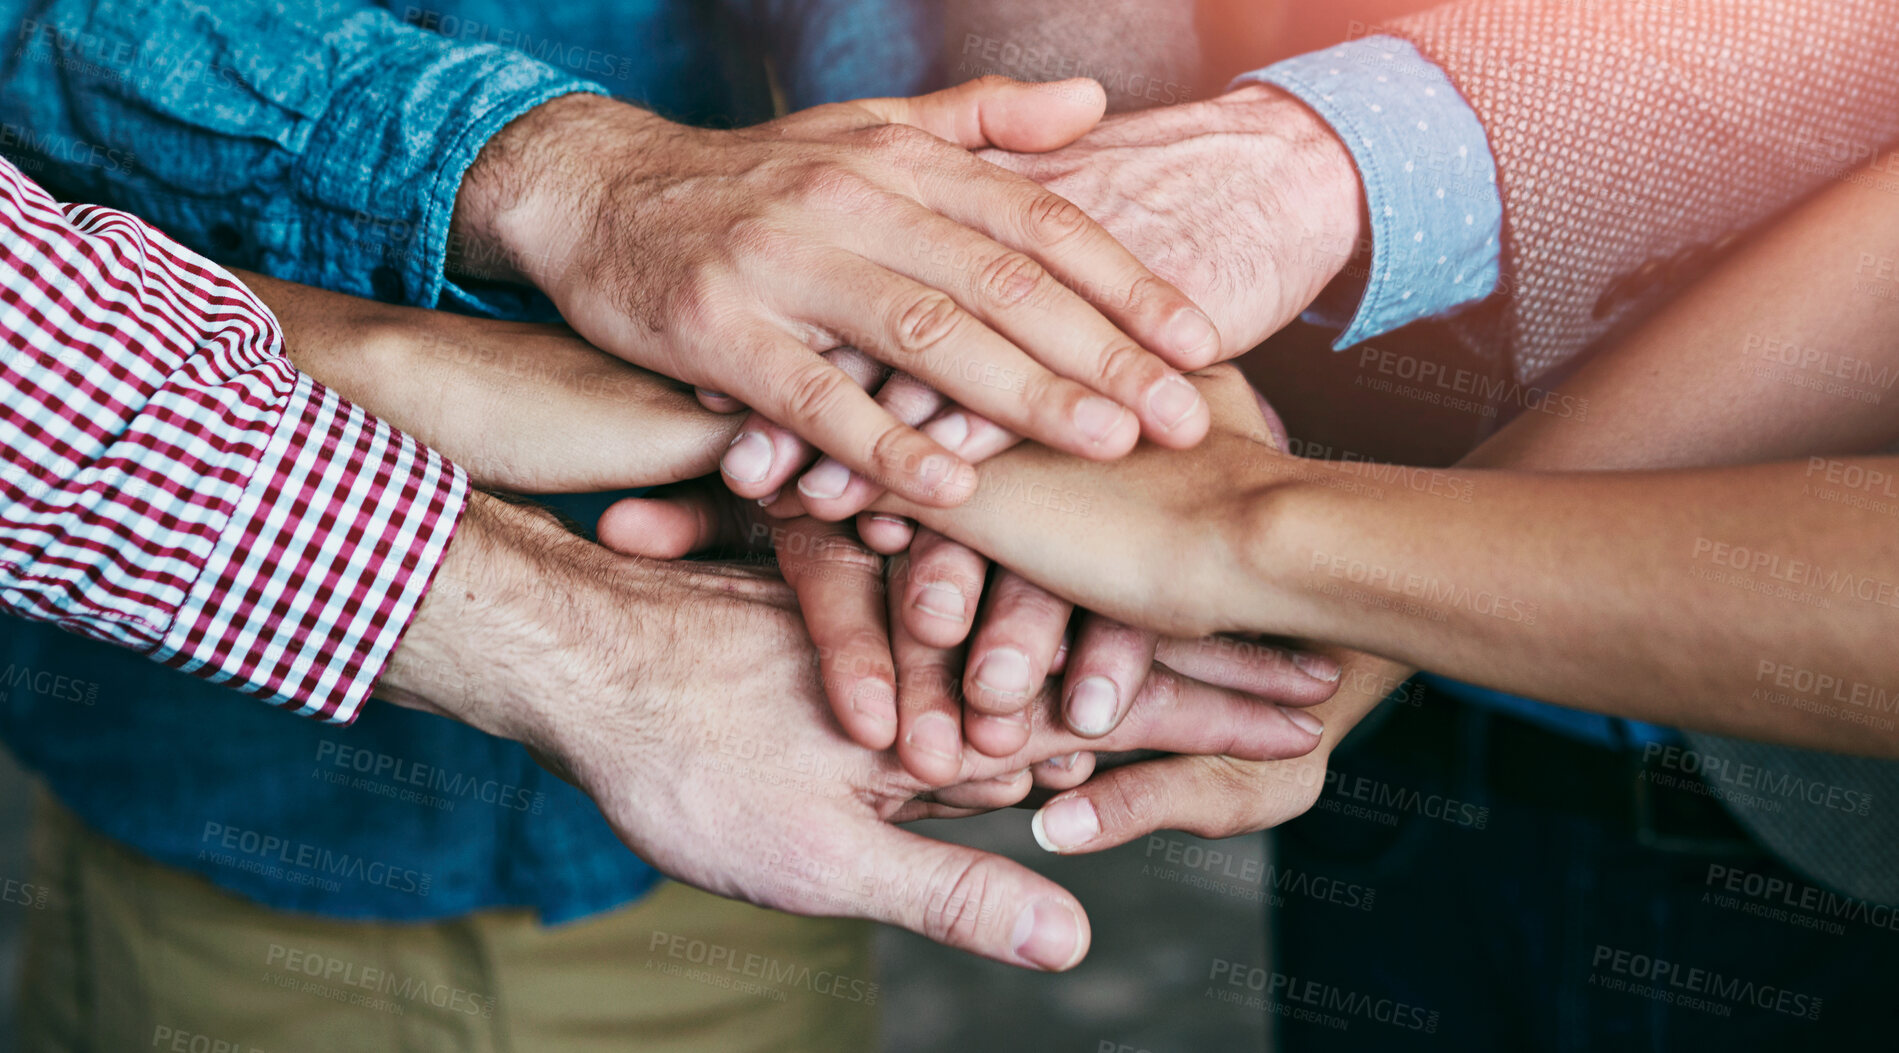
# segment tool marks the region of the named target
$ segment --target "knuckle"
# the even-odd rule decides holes
[[[1113,831],[1123,835],[1134,835],[1167,826],[1166,802],[1154,779],[1136,777],[1114,780],[1106,791],[1094,797],[1104,832]]]
[[[1085,213],[1076,205],[1064,198],[1045,191],[1032,195],[1026,206],[1023,218],[1024,230],[1032,240],[1045,244],[1058,244],[1084,231],[1090,223]]]
[[[1098,377],[1104,380],[1123,380],[1142,392],[1165,374],[1163,365],[1146,351],[1118,335],[1096,355],[1096,368]]]
[[[883,430],[872,443],[867,461],[877,466],[877,477],[872,481],[888,489],[892,481],[919,467],[925,456],[915,449],[909,427],[894,425]],[[920,561],[919,555],[913,552],[911,562],[905,569],[908,574],[914,574]]]
[[[841,410],[849,393],[857,390],[845,375],[821,360],[814,360],[811,364],[801,367],[790,379],[787,389],[787,406],[793,419],[802,422],[833,417]]]
[[[864,129],[859,135],[863,144],[872,150],[882,153],[918,154],[940,145],[942,141],[919,128],[899,123],[888,123]]]
[[[978,275],[978,287],[989,300],[1001,306],[1010,307],[1022,304],[1036,297],[1045,288],[1048,276],[1046,270],[1038,263],[1020,252],[1005,252],[984,265]]]
[[[671,329],[703,332],[717,327],[732,309],[735,301],[731,293],[731,274],[723,265],[703,264],[694,267],[667,291],[661,302],[662,325]]]
[[[827,533],[814,539],[811,549],[814,559],[838,572],[846,572],[881,578],[883,567],[883,558],[849,537],[841,534]]]
[[[788,238],[785,232],[773,222],[761,216],[750,216],[733,223],[724,233],[725,250],[729,257],[750,257],[780,260],[788,247]]]
[[[818,163],[802,167],[792,179],[793,196],[802,206],[855,215],[868,213],[881,197],[881,191],[873,183],[849,169],[830,163]]]
[[[1172,285],[1153,275],[1147,274],[1138,278],[1123,292],[1103,289],[1098,297],[1104,306],[1120,307],[1158,322],[1191,302]]]
[[[1057,597],[1041,589],[1026,584],[1002,595],[998,601],[1000,616],[1011,623],[1062,629],[1067,621],[1068,605]]]
[[[939,291],[930,290],[911,299],[897,316],[894,327],[895,346],[906,355],[923,356],[952,338],[961,327],[962,311],[949,296]]]
[[[987,859],[952,858],[941,864],[927,882],[928,895],[920,922],[924,935],[935,941],[953,946],[974,946],[980,936],[988,918],[994,911],[992,888],[998,884],[995,864]]]

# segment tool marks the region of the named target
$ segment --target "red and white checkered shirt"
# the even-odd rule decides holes
[[[337,724],[353,720],[431,583],[464,507],[467,485],[463,472],[296,370],[285,355],[279,323],[234,277],[127,214],[96,206],[59,204],[12,165],[0,160],[0,339],[0,609],[142,652],[158,662]]]

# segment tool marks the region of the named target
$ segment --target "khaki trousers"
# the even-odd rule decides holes
[[[669,882],[634,906],[550,929],[523,910],[487,911],[446,921],[412,924],[353,922],[273,910],[217,889],[193,874],[155,863],[92,831],[42,795],[33,844],[36,887],[47,891],[43,908],[29,911],[19,1013],[21,1049],[33,1053],[345,1053],[595,1053],[608,1050],[647,1053],[867,1053],[874,1049],[878,1002],[868,924],[797,918],[729,901]]]

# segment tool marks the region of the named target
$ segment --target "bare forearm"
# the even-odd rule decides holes
[[[1838,479],[1899,475],[1899,461],[1869,460],[1834,469],[1825,461],[1682,473],[1534,475],[1493,472],[1451,473],[1440,492],[1387,492],[1379,499],[1317,484],[1297,484],[1271,497],[1273,532],[1260,536],[1256,559],[1281,586],[1256,590],[1260,623],[1289,618],[1303,632],[1507,691],[1635,719],[1856,752],[1899,753],[1899,737],[1824,711],[1870,706],[1899,691],[1889,644],[1899,625],[1899,541],[1887,506],[1864,507]]]
[[[570,492],[665,484],[709,473],[739,425],[739,418],[707,412],[677,383],[599,352],[560,327],[494,321],[389,305],[241,272],[240,276],[280,319],[291,359],[301,370],[452,459],[484,485],[529,492]]]

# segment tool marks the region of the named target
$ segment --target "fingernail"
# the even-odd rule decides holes
[[[883,514],[874,514],[869,518],[874,522],[900,528],[908,527],[908,521],[902,517]]]
[[[1105,676],[1095,675],[1081,680],[1071,692],[1066,707],[1068,724],[1076,733],[1088,737],[1100,737],[1111,731],[1118,706],[1118,690],[1112,681]]]
[[[961,589],[945,583],[935,582],[924,584],[914,604],[916,608],[932,615],[949,620],[959,622],[963,619],[966,611],[966,599]]]
[[[999,648],[989,653],[978,668],[976,682],[988,691],[1011,695],[1025,694],[1030,688],[1031,672],[1028,657],[1022,652],[1013,648]]]
[[[987,781],[1004,786],[1009,786],[1014,784],[1024,776],[1028,774],[1027,769],[994,777]]]
[[[854,710],[879,725],[887,725],[895,721],[895,695],[893,686],[880,680],[869,680],[861,683],[853,692],[852,705]]]
[[[1281,710],[1289,721],[1301,729],[1314,736],[1322,736],[1324,729],[1324,724],[1316,717],[1302,710],[1283,706]]]
[[[925,425],[922,429],[923,433],[951,452],[959,452],[970,433],[970,426],[967,418],[963,413],[954,411]]]
[[[1018,958],[1049,971],[1061,971],[1072,967],[1081,958],[1080,925],[1072,910],[1063,903],[1044,899],[1024,908],[1016,920],[1011,942]]]
[[[1196,389],[1182,377],[1171,375],[1151,386],[1147,399],[1148,410],[1163,426],[1171,430],[1189,418],[1201,404],[1202,400]]]
[[[826,500],[836,499],[842,495],[851,477],[851,470],[833,458],[824,457],[799,480],[798,489],[804,495],[815,499]]]
[[[767,507],[776,502],[782,493],[782,487],[764,497],[757,500],[757,504],[761,507]]]
[[[1039,845],[1048,852],[1061,852],[1082,846],[1093,840],[1100,832],[1098,816],[1091,802],[1086,797],[1072,797],[1049,803],[1032,817],[1031,829]]]
[[[907,740],[914,750],[951,760],[957,759],[960,751],[961,732],[953,719],[942,713],[928,713],[918,718],[913,724]]]
[[[1107,439],[1122,426],[1128,415],[1126,409],[1110,400],[1096,396],[1090,396],[1083,399],[1076,405],[1073,416],[1075,424],[1084,435],[1094,442],[1099,443]]]
[[[770,472],[774,458],[773,445],[766,436],[756,431],[742,431],[731,443],[721,462],[721,469],[728,476],[740,482],[753,483],[762,481]]]
[[[1210,318],[1196,308],[1182,308],[1168,323],[1162,339],[1170,349],[1179,354],[1187,356],[1197,361],[1203,358],[1216,357],[1218,348],[1218,332]]]
[[[1304,674],[1318,681],[1329,683],[1337,682],[1341,675],[1341,667],[1337,662],[1325,656],[1303,652],[1295,652],[1292,659],[1294,666]]]
[[[724,400],[730,398],[723,393],[700,387],[694,389],[699,397],[710,400]]]

